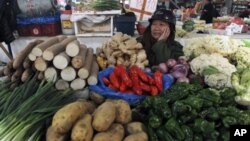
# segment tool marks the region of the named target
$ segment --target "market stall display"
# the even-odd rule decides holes
[[[176,11],[176,18],[183,20],[177,24],[175,36],[177,40],[181,38],[185,41],[183,49],[184,55],[176,59],[165,60],[156,66],[149,66],[149,61],[142,44],[138,42],[135,37],[119,32],[113,35],[113,16],[121,13],[119,0],[84,0],[72,2],[72,15],[67,14],[61,16],[61,20],[70,20],[74,23],[76,36],[55,35],[61,31],[44,30],[46,26],[57,27],[62,26],[54,26],[60,21],[58,15],[51,17],[52,25],[46,25],[50,22],[46,22],[41,25],[32,26],[34,23],[24,23],[27,19],[19,18],[19,32],[28,35],[51,35],[43,41],[39,38],[33,40],[11,60],[0,69],[0,77],[5,76],[0,82],[0,141],[63,141],[67,140],[76,141],[171,141],[197,141],[201,140],[230,141],[230,125],[250,125],[250,114],[249,110],[250,102],[250,41],[246,39],[242,40],[233,39],[227,36],[211,35],[202,36],[194,32],[200,31],[204,33],[211,28],[222,30],[223,34],[238,27],[237,31],[232,31],[239,34],[248,32],[249,18],[242,19],[237,17],[219,17],[213,20],[213,24],[207,26],[204,21],[197,19],[202,4],[198,2],[195,7]],[[133,1],[129,4],[139,20],[136,28],[141,36],[148,25],[146,17],[155,11],[156,1],[139,1]],[[92,46],[86,46],[79,36],[110,36],[110,38],[95,50]],[[199,38],[189,38],[193,34]],[[32,17],[29,22],[35,21]],[[119,26],[125,30],[125,26]]]

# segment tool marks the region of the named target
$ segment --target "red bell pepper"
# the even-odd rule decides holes
[[[103,76],[102,80],[106,86],[109,86],[110,82],[108,78],[104,77]]]
[[[120,83],[118,77],[114,74],[116,73],[111,73],[109,77],[109,79],[112,85],[113,86],[117,89],[119,89],[120,85]]]
[[[132,81],[133,87],[132,88],[133,90],[136,94],[141,95],[142,94],[142,90],[140,86],[140,82],[136,69],[133,67],[131,67],[130,72],[130,74],[129,72]]]
[[[158,94],[158,88],[155,86],[150,86],[151,88],[151,95],[153,96],[157,96]]]
[[[142,91],[150,93],[151,91],[151,90],[150,86],[145,83],[141,81],[140,82],[140,86],[142,90]]]
[[[156,71],[154,74],[153,78],[154,78],[156,86],[161,93],[163,90],[163,82],[162,78],[163,80],[163,75],[160,71]]]
[[[123,81],[122,80],[119,90],[121,92],[125,92],[127,88],[127,86],[125,82]]]
[[[145,73],[142,69],[136,66],[135,66],[137,73],[140,79],[144,82],[148,82],[148,75],[146,74]]]

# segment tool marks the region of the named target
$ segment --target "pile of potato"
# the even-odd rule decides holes
[[[131,122],[132,118],[132,113],[131,109],[129,105],[126,101],[122,100],[110,100],[108,99],[98,106],[93,102],[89,101],[79,100],[64,106],[58,111],[57,111],[53,117],[51,126],[48,129],[46,135],[46,141],[62,141],[66,140],[77,141],[137,141],[138,139],[141,141],[148,141],[148,137],[145,126],[140,122]]]

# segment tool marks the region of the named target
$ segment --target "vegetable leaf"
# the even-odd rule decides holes
[[[209,65],[209,66],[203,69],[202,71],[202,75],[210,75],[220,73],[220,71],[215,67],[211,65]]]

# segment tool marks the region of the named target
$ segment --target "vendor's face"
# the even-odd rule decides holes
[[[165,35],[165,37],[168,38],[170,34],[170,28],[168,23],[158,20],[154,20],[152,23],[151,28],[151,33],[152,37],[156,39],[157,41],[164,33]],[[165,34],[164,32],[165,30]]]

